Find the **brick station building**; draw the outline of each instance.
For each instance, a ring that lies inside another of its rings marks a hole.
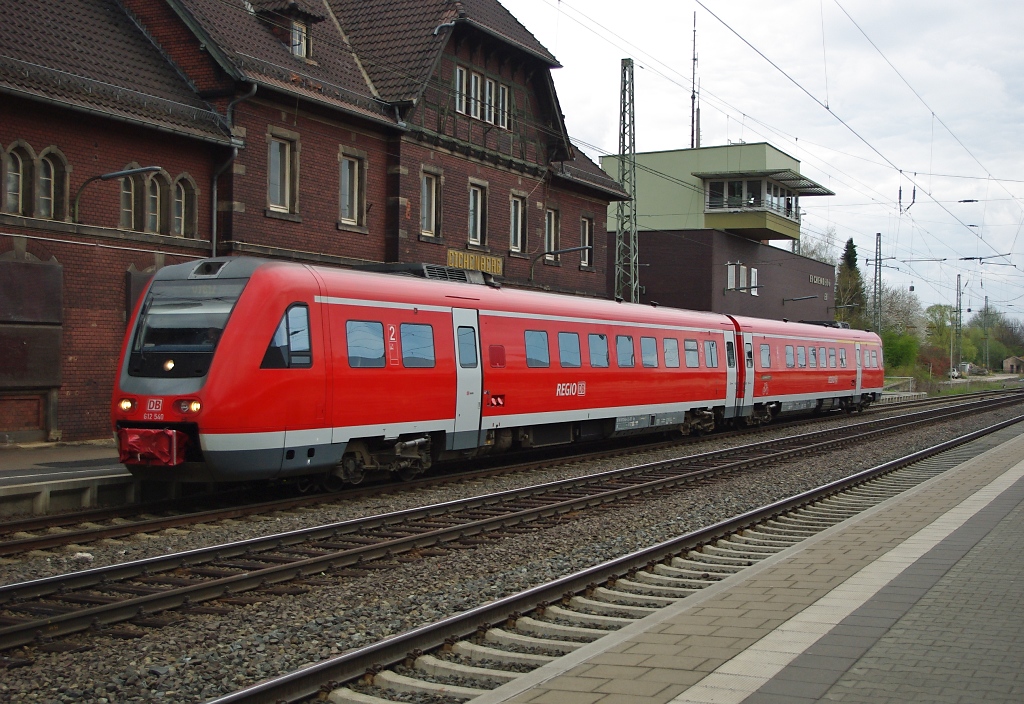
[[[6,5],[0,44],[0,379],[0,442],[108,437],[108,405],[127,318],[146,280],[159,267],[213,255],[272,257],[336,266],[424,263],[482,270],[508,284],[593,296],[607,296],[606,214],[608,203],[626,196],[619,186],[570,144],[550,73],[559,64],[545,47],[495,0],[21,0]],[[594,249],[549,255],[544,252],[588,245]]]

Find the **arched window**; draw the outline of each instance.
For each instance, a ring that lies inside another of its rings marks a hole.
[[[26,164],[24,159],[15,150],[8,155],[8,166],[5,187],[5,198],[4,208],[7,212],[18,214],[24,214],[24,192]]]
[[[135,181],[130,177],[121,178],[120,211],[120,227],[124,229],[135,230]]]
[[[56,171],[51,157],[43,157],[40,161],[39,179],[38,210],[37,217],[51,219],[54,215],[55,191],[55,177]]]
[[[170,235],[193,238],[197,237],[197,226],[196,207],[197,189],[189,174],[182,174],[173,184],[170,190],[170,205],[168,213]]]
[[[174,197],[172,206],[171,229],[171,234],[177,236],[183,236],[185,232],[185,217],[186,197],[184,185],[180,181],[174,184]]]
[[[159,232],[160,218],[160,185],[156,178],[149,179],[147,190],[146,209],[146,231],[151,232]]]

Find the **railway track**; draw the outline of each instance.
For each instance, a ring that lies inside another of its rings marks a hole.
[[[260,601],[297,593],[345,571],[373,569],[375,559],[429,556],[487,539],[487,535],[534,530],[560,520],[565,514],[615,502],[642,500],[645,495],[691,482],[812,453],[825,452],[918,425],[935,422],[1019,402],[1019,395],[1008,399],[977,403],[954,410],[940,409],[742,446],[732,449],[630,467],[567,480],[211,547],[0,587],[0,648],[12,648],[92,628],[109,629],[117,623],[121,637],[130,637],[144,628],[165,625],[176,620],[170,609],[222,612],[233,604]]]
[[[986,428],[666,542],[331,659],[213,700],[208,704],[263,704],[327,699],[334,704],[387,704],[398,700],[392,693],[454,701],[469,700],[626,626],[792,546],[956,466],[1015,435],[1021,416]]]
[[[547,455],[510,464],[506,463],[481,469],[438,474],[402,483],[380,482],[360,487],[351,487],[340,493],[294,496],[281,499],[267,500],[249,491],[239,490],[139,506],[116,507],[6,521],[0,528],[0,558],[37,550],[47,550],[68,545],[85,545],[96,541],[276,512],[290,511],[337,501],[395,492],[416,491],[454,481],[470,481],[498,475],[529,471],[559,463],[591,461],[642,451],[660,450],[700,441],[700,438],[676,438],[669,441],[647,444],[639,448],[633,445],[606,448],[580,453]],[[753,434],[780,427],[772,425],[714,434],[706,437],[723,438],[732,435]],[[929,399],[879,408],[886,410],[904,406],[914,408],[948,402],[948,399]],[[969,403],[1008,396],[1018,392],[1003,393],[981,392],[966,399]],[[786,427],[797,427],[821,421],[821,417],[788,421]]]

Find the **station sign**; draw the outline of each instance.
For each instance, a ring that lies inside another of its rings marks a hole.
[[[455,249],[448,249],[447,254],[447,265],[451,267],[470,270],[477,270],[497,276],[503,275],[503,261],[502,257],[495,256]]]

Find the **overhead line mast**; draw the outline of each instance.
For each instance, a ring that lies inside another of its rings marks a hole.
[[[629,58],[622,59],[618,172],[618,182],[631,197],[627,200],[618,202],[616,212],[615,282],[614,292],[616,299],[639,302],[638,257],[636,196],[636,160],[634,95],[633,80],[633,61]]]

